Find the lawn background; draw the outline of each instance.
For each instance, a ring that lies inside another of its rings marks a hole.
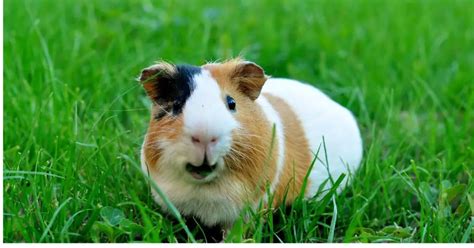
[[[5,242],[124,242],[128,241],[171,242],[188,240],[181,227],[172,217],[163,216],[150,198],[147,184],[137,169],[139,149],[149,118],[150,103],[135,79],[143,68],[160,58],[179,63],[199,64],[240,55],[261,65],[269,75],[292,78],[310,82],[353,111],[360,125],[364,142],[364,161],[351,186],[327,204],[316,201],[300,202],[278,223],[237,224],[232,241],[263,242],[370,242],[473,242],[474,187],[472,179],[474,163],[474,1],[465,0],[439,1],[239,1],[101,1],[5,0],[4,5],[4,84],[3,233]]]

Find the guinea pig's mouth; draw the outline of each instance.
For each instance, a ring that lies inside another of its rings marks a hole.
[[[192,165],[191,163],[187,163],[186,166],[186,171],[188,171],[191,175],[194,178],[200,180],[205,178],[211,174],[215,169],[217,167],[216,164],[210,165],[207,160],[206,158],[203,163],[199,166]]]

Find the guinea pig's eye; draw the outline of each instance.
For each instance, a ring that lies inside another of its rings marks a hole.
[[[226,96],[226,99],[227,105],[229,109],[229,110],[234,111],[235,111],[236,107],[236,103],[234,99],[232,97],[228,96]]]

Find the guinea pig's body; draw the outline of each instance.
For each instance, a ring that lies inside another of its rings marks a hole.
[[[165,63],[159,63],[144,70],[140,79],[154,104],[149,128],[141,152],[142,167],[183,215],[196,217],[209,226],[220,225],[231,226],[246,205],[255,207],[262,201],[267,204],[270,198],[274,206],[280,204],[291,204],[303,190],[306,197],[314,196],[321,184],[331,176],[335,180],[344,172],[347,176],[358,167],[362,156],[362,143],[356,122],[351,113],[312,86],[288,79],[267,78],[260,67],[250,62],[233,60],[220,64],[207,64],[201,67],[187,66],[176,66]],[[154,192],[155,200],[166,209],[161,198]],[[317,152],[317,158],[311,171],[309,170]],[[330,187],[331,183],[327,183],[325,188]],[[307,175],[307,184],[303,183]]]

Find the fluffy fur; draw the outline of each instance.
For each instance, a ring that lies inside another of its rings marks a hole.
[[[260,200],[268,203],[267,186],[274,197],[274,204],[291,204],[303,189],[306,197],[313,196],[321,183],[331,175],[335,179],[342,173],[348,174],[357,168],[361,159],[362,147],[359,131],[355,120],[350,112],[313,87],[293,80],[268,78],[260,67],[254,63],[237,59],[221,63],[206,64],[187,78],[181,75],[182,67],[160,63],[144,70],[140,78],[148,94],[153,101],[152,116],[141,154],[142,166],[182,214],[196,217],[209,226],[218,225],[231,226],[246,204],[256,207]],[[174,102],[160,102],[159,96],[167,92],[156,92],[165,87],[160,84],[174,82],[190,90],[180,113],[163,115],[158,119],[152,117]],[[323,135],[329,158],[323,157],[324,151],[319,154],[320,159],[310,172],[307,187],[302,189],[304,179],[315,153],[322,144]],[[185,168],[191,165],[198,167],[207,163],[215,166],[212,172],[204,178],[193,177]],[[235,100],[236,110],[231,112],[226,103],[227,95]],[[155,200],[166,209],[162,201],[154,192]],[[281,202],[286,194],[286,202]],[[330,161],[327,166],[323,161]]]
[[[362,155],[362,142],[357,124],[351,112],[334,101],[317,89],[307,84],[300,83],[294,80],[273,78],[267,81],[263,88],[263,92],[279,97],[290,106],[300,121],[305,133],[312,156],[319,150],[318,158],[310,174],[310,180],[311,184],[306,195],[311,196],[315,194],[323,181],[329,178],[329,174],[335,180],[343,173],[347,174],[342,184],[346,184],[349,174],[354,172],[359,165]],[[324,151],[323,140],[323,136],[325,143],[326,151]],[[331,187],[328,182],[325,188]]]

